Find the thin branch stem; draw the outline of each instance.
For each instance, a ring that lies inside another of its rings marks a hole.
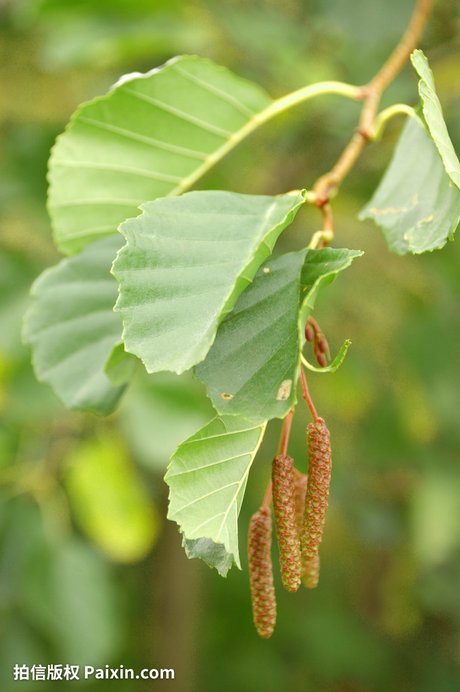
[[[384,90],[394,79],[402,69],[407,61],[411,53],[416,47],[419,40],[422,34],[432,8],[433,0],[418,0],[413,12],[408,26],[403,36],[391,55],[371,81],[369,87],[381,94]]]
[[[283,421],[280,438],[279,447],[279,453],[285,455],[287,454],[288,445],[290,436],[291,429],[294,410],[292,407],[286,416]]]
[[[327,203],[322,206],[321,210],[323,215],[323,232],[333,232],[333,216],[331,204]]]
[[[303,397],[309,409],[313,419],[315,422],[318,418],[318,414],[311,397],[309,390],[306,376],[304,371],[301,366],[300,373],[300,378],[302,387]]]
[[[267,486],[263,501],[262,506],[263,509],[267,509],[269,506],[271,501],[272,495],[272,481],[270,480]]]
[[[315,202],[318,207],[324,207],[329,201],[360,156],[368,141],[373,138],[375,120],[382,93],[400,71],[417,45],[431,10],[432,6],[432,0],[417,0],[410,22],[403,36],[391,55],[382,67],[367,85],[363,88],[365,96],[358,126],[352,138],[331,170],[319,178],[314,186]]]
[[[287,452],[294,412],[294,408],[291,408],[288,413],[285,417],[282,422],[282,426],[279,445],[279,454],[287,455]],[[267,487],[262,505],[263,508],[268,508],[271,500],[272,494],[272,484],[271,479],[267,486]]]

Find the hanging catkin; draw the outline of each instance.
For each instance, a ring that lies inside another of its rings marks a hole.
[[[325,422],[322,418],[318,418],[308,425],[307,435],[309,462],[308,479],[303,526],[301,536],[302,561],[305,568],[308,561],[317,556],[323,533],[324,524],[328,501],[331,470],[331,459],[330,436]]]
[[[308,479],[308,474],[297,473],[295,481],[295,491],[296,519],[297,527],[300,535],[303,523]],[[302,582],[306,588],[311,589],[316,588],[319,580],[320,564],[320,558],[319,555],[309,560],[302,564]]]
[[[302,529],[308,481],[308,474],[297,473],[296,477],[295,486],[296,512],[296,518],[299,535]],[[320,558],[317,554],[316,556],[302,563],[302,582],[306,588],[312,589],[317,587],[319,579],[320,567]]]
[[[296,518],[296,522],[298,531],[300,536],[303,524],[304,512],[307,488],[308,480],[308,474],[298,473],[295,480],[295,496]]]
[[[318,584],[319,579],[320,567],[320,558],[318,554],[314,557],[309,559],[304,563],[302,573],[302,582],[306,588],[311,589],[316,588]]]
[[[276,621],[276,601],[273,580],[273,573],[271,557],[271,547],[272,525],[271,510],[266,507],[262,507],[250,518],[248,539],[248,555],[250,586],[254,624],[259,635],[264,638],[269,638],[273,633]]]
[[[289,591],[294,592],[299,588],[301,581],[301,559],[299,534],[296,519],[296,500],[293,459],[285,454],[279,454],[273,459],[272,470],[272,491],[276,530],[278,540],[281,574],[283,586]]]

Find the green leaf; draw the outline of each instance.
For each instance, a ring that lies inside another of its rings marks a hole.
[[[204,359],[214,339],[219,323],[232,309],[238,297],[252,280],[258,268],[271,252],[280,233],[293,219],[304,200],[303,193],[295,192],[274,197],[246,195],[220,191],[189,192],[178,198],[165,198],[143,205],[143,214],[124,223],[121,228],[127,242],[114,263],[113,272],[121,287],[116,309],[122,314],[124,328],[123,338],[126,350],[141,358],[148,372],[167,370],[181,373]]]
[[[193,540],[183,540],[183,546],[187,556],[190,559],[198,558],[204,561],[208,566],[217,570],[220,576],[226,577],[233,564],[233,554],[227,553],[223,544],[214,543],[210,538],[200,538]]]
[[[0,253],[0,321],[1,325],[0,336],[0,359],[15,360],[23,357],[20,335],[23,315],[28,303],[30,285],[36,275],[36,269],[34,265],[18,253],[5,250],[7,246],[2,244],[2,249]]]
[[[416,49],[411,56],[412,63],[420,78],[418,87],[427,129],[417,117],[411,118],[404,128],[392,160],[373,198],[360,214],[360,218],[372,218],[382,229],[389,247],[398,254],[412,253],[416,254],[442,248],[448,240],[452,238],[460,220],[460,164],[449,136],[435,87],[433,76],[426,58],[422,51]]]
[[[302,311],[303,309],[302,322],[306,318],[307,314],[314,309],[319,291],[334,281],[338,273],[349,267],[354,259],[365,254],[359,250],[352,250],[345,248],[336,248],[330,247],[320,249],[312,249],[308,250],[305,261],[302,268],[301,278],[302,296]]]
[[[139,369],[124,398],[118,414],[119,423],[124,437],[137,462],[151,471],[163,474],[172,454],[179,444],[207,422],[215,413],[206,395],[203,385],[194,378],[191,372],[183,374],[180,378],[171,373],[158,373],[153,377],[146,374],[143,368]]]
[[[58,139],[50,157],[48,203],[56,243],[65,253],[74,253],[96,238],[113,233],[124,219],[135,216],[140,203],[168,195],[178,195],[187,189],[258,124],[257,115],[272,104],[270,97],[256,85],[207,60],[191,56],[182,56],[169,61],[163,66],[142,75],[138,73],[124,77],[108,94],[83,105],[76,111],[64,133]]]
[[[126,563],[138,561],[144,557],[152,547],[158,533],[158,520],[141,480],[134,467],[127,457],[119,440],[107,437],[102,437],[96,440],[92,439],[74,448],[66,461],[68,467],[65,476],[65,482],[71,507],[78,523],[87,535],[113,560]]]
[[[429,66],[428,60],[421,50],[415,50],[411,56],[412,63],[420,78],[418,88],[422,103],[423,114],[432,138],[441,157],[446,173],[455,185],[460,189],[460,162],[451,141],[444,119],[441,105],[436,92],[433,74]]]
[[[316,297],[321,287],[331,282],[338,273],[350,265],[353,259],[363,253],[353,250],[328,248],[317,250],[304,250],[283,255],[273,260],[260,269],[253,283],[242,295],[232,312],[219,328],[216,339],[205,361],[197,367],[196,374],[207,386],[209,395],[218,413],[243,416],[256,422],[285,416],[296,400],[296,387],[299,374],[301,348],[304,342],[304,326],[307,315],[313,308]],[[340,351],[339,361],[332,364],[336,370],[346,353]]]
[[[381,228],[390,249],[396,253],[401,255],[411,252],[415,254],[442,248],[448,239],[452,239],[460,220],[460,192],[452,183],[445,171],[439,153],[425,127],[418,118],[414,117],[409,119],[404,128],[391,162],[371,200],[360,213],[360,219],[372,218]]]
[[[301,269],[305,259],[306,250],[281,256],[266,264],[258,273],[253,283],[241,296],[233,311],[220,327],[215,341],[204,362],[197,367],[196,374],[206,384],[209,395],[218,413],[242,415],[256,421],[285,416],[296,399],[296,384],[299,372],[300,337],[298,326]]]
[[[240,569],[237,522],[251,466],[264,434],[265,423],[256,426],[242,418],[230,416],[215,419],[179,446],[171,459],[165,479],[170,489],[168,518],[177,522],[183,535],[189,555],[201,558],[225,576],[233,560]]]
[[[123,343],[119,343],[115,347],[105,364],[104,369],[112,384],[116,386],[125,384],[131,380],[134,375],[138,361],[132,354],[129,354],[125,351]]]
[[[421,563],[428,566],[446,564],[451,556],[457,553],[460,546],[460,536],[458,530],[460,519],[460,507],[458,501],[460,490],[460,481],[457,473],[437,468],[436,473],[432,470],[426,469],[422,477],[417,485],[411,498],[411,531],[413,538],[414,551]]]
[[[114,386],[104,371],[105,364],[121,339],[121,322],[119,316],[112,310],[117,296],[117,286],[109,271],[111,262],[122,241],[118,235],[100,240],[85,249],[80,255],[62,261],[54,267],[45,271],[34,284],[32,290],[32,302],[25,318],[23,335],[26,342],[32,346],[34,368],[38,379],[49,384],[66,406],[105,414],[113,410],[125,386]]]

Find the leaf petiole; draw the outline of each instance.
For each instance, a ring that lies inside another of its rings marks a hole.
[[[395,104],[384,109],[376,116],[374,123],[374,127],[372,135],[372,141],[376,141],[380,140],[386,125],[389,120],[396,116],[404,114],[410,117],[416,117],[416,113],[414,108],[406,104],[400,103],[402,104]]]
[[[363,91],[361,87],[338,81],[325,81],[308,85],[285,95],[272,102],[269,106],[259,112],[255,113],[245,125],[233,133],[225,143],[212,154],[208,156],[201,166],[196,169],[179,183],[172,194],[180,194],[190,188],[219,161],[237,145],[261,126],[277,115],[299,104],[318,96],[329,94],[339,95],[360,102],[363,98]]]

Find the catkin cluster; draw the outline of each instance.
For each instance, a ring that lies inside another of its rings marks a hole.
[[[306,588],[313,589],[318,585],[320,565],[318,550],[321,543],[328,501],[331,467],[330,434],[323,418],[318,418],[307,428],[307,436],[309,463],[308,475],[295,470],[293,459],[285,454],[279,454],[274,458],[272,466],[272,495],[279,552],[281,576],[283,585],[288,591],[296,591],[302,582]],[[248,547],[250,584],[254,622],[259,635],[265,638],[270,637],[274,629],[276,618],[276,605],[271,557],[272,518],[270,508],[263,506],[252,517],[250,522]]]

